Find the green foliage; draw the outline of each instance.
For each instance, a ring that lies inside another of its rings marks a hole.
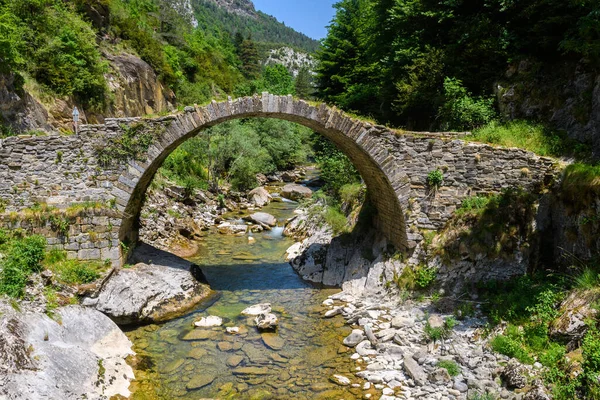
[[[520,362],[531,364],[534,360],[528,353],[523,344],[524,339],[521,332],[516,331],[517,328],[510,326],[507,328],[508,334],[500,335],[496,336],[490,343],[491,348],[498,353],[503,354],[509,357],[518,359]]]
[[[327,224],[331,226],[335,234],[339,234],[345,232],[347,232],[349,228],[347,218],[341,212],[337,207],[328,206],[325,211],[324,218]]]
[[[578,209],[584,207],[588,204],[592,204],[600,193],[600,165],[591,165],[580,163],[575,163],[566,167],[561,184],[561,196],[570,201],[571,204],[576,205]]]
[[[306,52],[311,53],[315,51],[319,46],[319,42],[310,38],[303,34],[299,33],[279,22],[274,18],[259,11],[257,11],[255,16],[250,16],[228,12],[210,0],[198,0],[194,8],[195,14],[199,24],[199,30],[207,32],[225,32],[232,37],[238,36],[242,38],[246,38],[251,35],[252,39],[265,44],[265,49],[275,48],[285,46],[298,48]]]
[[[177,184],[186,188],[189,192],[195,189],[206,189],[210,180],[214,187],[221,182],[230,182],[236,190],[253,189],[256,184],[256,173],[270,174],[278,170],[291,169],[300,164],[306,162],[308,156],[312,151],[310,147],[310,130],[301,126],[289,122],[270,119],[250,119],[252,120],[234,121],[218,125],[185,142],[168,157],[159,171],[159,176],[164,177]]]
[[[324,190],[337,201],[340,201],[341,191],[343,186],[358,184],[360,181],[360,176],[356,168],[345,154],[340,151],[334,144],[321,136],[318,136],[315,140],[314,148],[315,150],[315,156],[320,172],[320,176],[325,183]]]
[[[0,43],[0,58],[8,60],[3,66],[4,71],[24,70],[46,89],[60,96],[73,96],[82,103],[92,107],[105,105],[107,88],[104,75],[108,71],[107,64],[103,62],[96,41],[96,33],[92,28],[77,12],[74,6],[58,0],[26,0],[17,2],[8,2],[0,5],[0,35],[3,39]]]
[[[270,66],[266,66],[263,73],[264,88],[270,93],[277,95],[283,95],[294,94],[294,86],[293,77],[285,66],[278,64]]]
[[[0,241],[0,250],[4,253],[5,257],[0,261],[0,293],[8,295],[12,297],[22,297],[27,280],[30,274],[42,270],[41,262],[44,257],[44,253],[46,245],[46,239],[40,236],[33,236],[22,238],[18,238],[4,232]]]
[[[435,342],[443,339],[447,339],[451,335],[453,328],[457,325],[457,321],[452,317],[447,317],[444,322],[444,325],[440,327],[432,327],[428,320],[424,327],[424,333],[427,340]]]
[[[580,145],[573,141],[567,138],[565,133],[552,130],[540,124],[521,120],[517,120],[502,124],[496,121],[475,130],[469,139],[471,140],[495,144],[507,147],[517,147],[529,150],[543,156],[557,156],[563,154],[569,154],[581,156],[586,152],[585,146]]]
[[[438,116],[441,122],[441,129],[462,130],[470,130],[488,124],[495,118],[496,114],[493,107],[494,101],[493,97],[487,98],[474,98],[466,89],[460,80],[452,78],[445,78],[443,86],[444,90],[444,102],[438,112]]]
[[[343,108],[374,116],[379,121],[392,123],[414,129],[470,129],[490,121],[495,113],[492,106],[494,82],[505,74],[507,66],[525,59],[539,61],[550,68],[565,61],[585,58],[588,64],[597,69],[600,53],[597,4],[591,1],[567,2],[558,0],[512,1],[493,1],[476,7],[470,2],[450,1],[343,0],[336,3],[336,13],[318,56],[319,62],[317,79],[321,98]]]
[[[96,149],[97,157],[100,164],[107,166],[124,163],[131,159],[141,161],[145,153],[158,134],[152,128],[148,128],[142,123],[131,125],[121,125],[122,133],[120,136],[112,139],[106,146]]]
[[[425,265],[420,265],[414,268],[415,279],[415,283],[418,288],[423,289],[427,288],[431,286],[435,280],[437,276],[437,269],[434,267],[429,267]]]
[[[586,267],[581,273],[575,276],[574,281],[574,287],[583,290],[588,290],[593,289],[600,286],[600,274],[596,268]]]
[[[313,97],[315,90],[313,82],[313,77],[311,73],[307,67],[303,67],[299,70],[294,83],[294,87],[296,96],[301,99],[310,99]]]
[[[458,376],[460,373],[460,368],[458,364],[454,361],[450,360],[440,360],[437,365],[438,367],[443,368],[447,370],[449,375],[452,377]]]
[[[94,263],[90,262],[90,263],[83,262],[76,260],[63,260],[50,266],[49,269],[53,271],[61,282],[68,284],[87,284],[95,281],[100,278],[101,264],[96,262]]]
[[[492,199],[492,197],[488,196],[473,196],[462,200],[461,207],[456,210],[456,213],[460,214],[473,213],[477,214],[485,210]]]
[[[433,189],[438,189],[442,186],[444,179],[443,173],[440,169],[436,169],[431,171],[430,171],[427,176],[426,181],[428,186]]]
[[[600,385],[599,381],[600,375],[600,332],[595,328],[589,330],[585,336],[581,347],[582,349],[583,361],[582,366],[583,370],[582,379],[585,385],[590,398],[599,398],[596,396],[600,395]]]

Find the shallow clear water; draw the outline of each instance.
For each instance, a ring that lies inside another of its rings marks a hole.
[[[281,235],[281,229],[243,236],[227,236],[212,232],[201,243],[201,250],[192,260],[201,266],[216,295],[202,304],[193,313],[160,326],[154,325],[139,328],[127,333],[134,343],[140,364],[136,371],[137,382],[133,385],[136,399],[197,399],[201,398],[272,399],[354,399],[361,395],[356,389],[338,386],[328,380],[331,375],[338,372],[352,378],[353,364],[340,340],[350,332],[340,317],[327,320],[322,319],[322,300],[339,290],[316,288],[301,280],[284,259],[285,250],[294,242]],[[281,322],[276,334],[259,334],[252,320],[239,314],[248,305],[269,302]],[[201,328],[193,328],[192,323],[205,315],[216,315],[225,319],[225,326],[203,330],[198,340],[187,340],[189,332],[197,333]],[[277,217],[281,224],[292,215],[297,203],[282,202],[270,204],[262,210]],[[226,326],[240,326],[240,335],[230,335],[225,332]],[[248,236],[255,237],[256,243],[249,243]]]

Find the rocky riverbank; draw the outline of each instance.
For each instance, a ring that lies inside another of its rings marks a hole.
[[[355,361],[356,371],[355,376],[343,376],[341,380],[354,385],[364,379],[366,383],[358,385],[363,389],[362,397],[387,400],[400,399],[437,399],[442,400],[484,398],[523,400],[543,400],[550,399],[539,379],[542,366],[537,363],[532,366],[521,365],[518,361],[493,352],[489,347],[489,336],[485,331],[486,320],[480,317],[469,317],[458,321],[453,314],[437,314],[429,302],[401,301],[397,298],[357,298],[342,292],[329,297],[324,303],[330,309],[324,313],[324,318],[344,318],[347,324],[353,328],[352,333],[343,340],[343,345],[353,350],[350,358]]]

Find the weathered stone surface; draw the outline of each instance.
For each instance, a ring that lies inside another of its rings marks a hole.
[[[279,323],[276,315],[272,313],[267,313],[265,314],[261,314],[256,317],[255,320],[256,325],[259,331],[272,331],[277,329]]]
[[[527,378],[525,375],[525,371],[523,367],[517,360],[511,359],[502,372],[501,375],[503,381],[507,386],[507,387],[512,389],[517,388],[524,388],[527,384]]]
[[[226,362],[228,366],[234,368],[238,366],[244,359],[244,356],[234,355],[228,358],[227,358]]]
[[[199,330],[195,329],[190,332],[184,336],[183,335],[182,340],[187,341],[198,341],[212,339],[216,337],[217,337],[217,332],[206,330]]]
[[[259,207],[263,207],[271,201],[272,197],[267,190],[263,187],[259,187],[254,189],[248,193],[248,198],[255,206]]]
[[[287,184],[281,191],[281,196],[288,199],[296,201],[306,198],[310,198],[312,195],[312,190],[308,187],[297,184]]]
[[[199,319],[200,320],[194,322],[194,326],[199,327],[208,327],[221,326],[223,322],[223,318],[216,316],[206,316],[208,317],[203,317]]]
[[[351,332],[352,333],[343,340],[343,344],[349,347],[354,347],[364,340],[365,336],[362,330],[356,329]]]
[[[240,367],[232,370],[233,375],[250,375],[248,376],[257,375],[266,375],[269,373],[268,368],[264,367]]]
[[[262,303],[264,304],[259,304],[248,307],[244,309],[241,313],[242,315],[251,316],[256,316],[261,314],[270,313],[271,311],[271,304],[267,303]]]
[[[245,217],[246,220],[253,222],[257,224],[264,225],[271,227],[275,227],[277,223],[277,219],[272,215],[267,213],[262,212],[258,212]]]
[[[248,230],[248,226],[244,225],[237,224],[233,224],[228,222],[222,222],[217,228],[218,232],[221,234],[230,234],[234,235],[241,234],[245,234]]]
[[[97,296],[93,298],[89,297],[83,300],[82,305],[90,306],[106,314],[119,324],[128,324],[164,321],[176,316],[191,308],[209,295],[210,289],[205,285],[198,282],[186,268],[180,268],[176,266],[150,265],[140,263],[128,269],[124,269],[114,272],[102,286]]]
[[[560,315],[551,323],[549,332],[551,336],[561,339],[574,342],[579,342],[585,334],[588,328],[587,321],[592,320],[597,315],[597,311],[591,306],[600,297],[594,290],[588,291],[574,291],[562,302],[559,309]]]
[[[351,382],[350,379],[342,375],[335,374],[330,377],[330,381],[331,381],[341,386],[346,386],[350,385]]]
[[[129,382],[134,379],[133,370],[125,361],[126,356],[134,353],[131,349],[132,344],[128,339],[110,319],[96,310],[78,306],[73,306],[57,309],[55,321],[44,314],[24,313],[17,313],[8,305],[2,308],[0,323],[0,396],[12,399],[79,399],[85,397],[91,399],[109,398],[116,395],[129,397]]]
[[[427,376],[422,367],[414,360],[412,356],[405,355],[403,359],[405,364],[403,364],[404,368],[407,373],[418,385],[423,386],[427,381]]]
[[[263,343],[269,348],[273,350],[280,350],[284,348],[285,342],[278,334],[265,332],[261,336]]]

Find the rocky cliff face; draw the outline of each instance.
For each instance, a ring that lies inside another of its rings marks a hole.
[[[161,113],[172,109],[175,102],[175,94],[170,90],[162,85],[153,69],[145,62],[135,55],[125,53],[115,54],[104,54],[110,65],[110,71],[106,75],[112,99],[106,109],[99,112],[92,112],[79,107],[81,113],[80,120],[85,123],[103,123],[105,118],[116,117],[130,117]],[[40,130],[50,132],[56,132],[61,129],[66,130],[72,130],[72,110],[76,104],[72,98],[65,98],[41,99],[34,91],[28,90],[28,84],[22,89],[18,83],[19,77],[14,74],[0,76],[0,122],[16,132],[21,133],[33,130]]]
[[[560,130],[564,130],[570,138],[577,140],[590,146],[596,159],[600,159],[600,71],[588,68],[582,63],[575,65],[571,63],[544,67],[530,62],[524,61],[516,65],[512,66],[504,79],[499,82],[496,88],[500,109],[503,115],[511,119],[526,118],[532,118],[550,122],[555,127]]]
[[[106,76],[110,90],[114,97],[114,101],[107,109],[106,117],[130,117],[158,113],[172,109],[175,101],[174,93],[160,83],[156,74],[149,64],[134,55],[125,53],[117,55],[104,54],[111,64],[112,71]]]
[[[8,126],[13,130],[17,132],[22,132],[34,130],[43,130],[48,131],[53,129],[48,122],[49,116],[45,107],[26,91],[21,89],[18,81],[20,77],[13,74],[7,75],[0,75],[0,123]]]
[[[254,18],[257,16],[255,8],[253,3],[249,0],[207,0],[213,2],[225,9],[229,12],[237,14]]]
[[[283,47],[271,50],[265,62],[265,65],[281,64],[288,68],[293,75],[297,76],[300,69],[304,67],[308,68],[310,71],[314,70],[315,62],[309,54],[303,52],[299,52],[289,47]]]

